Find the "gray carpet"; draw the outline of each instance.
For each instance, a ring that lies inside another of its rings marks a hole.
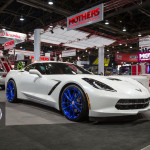
[[[41,125],[19,126],[8,126],[0,129],[0,150],[139,150],[149,145],[150,145],[150,121],[146,120],[138,120],[133,122],[115,123],[99,123],[95,124],[90,122],[73,124],[67,124],[45,125]]]
[[[150,111],[140,115],[140,117],[138,120],[126,121],[122,121],[117,119],[105,120],[101,122],[93,122],[73,123],[67,120],[57,111],[51,108],[41,105],[28,102],[23,103],[19,103],[15,104],[6,103],[6,120],[9,126],[4,127],[0,127],[0,150],[140,150],[146,146],[150,145]],[[1,101],[6,101],[4,91],[0,91]],[[123,116],[123,120],[125,120]]]

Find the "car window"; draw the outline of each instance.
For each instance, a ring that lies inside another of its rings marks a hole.
[[[51,63],[36,63],[34,66],[33,64],[30,66],[26,67],[26,69],[24,70],[29,71],[31,69],[37,69],[40,73],[44,75],[57,74],[89,74],[91,73],[82,68],[76,65],[68,63],[57,63],[53,62]]]
[[[28,65],[25,69],[25,71],[29,71],[31,69],[36,69],[36,65],[38,64],[30,64],[32,65]]]

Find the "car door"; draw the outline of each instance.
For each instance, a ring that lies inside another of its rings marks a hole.
[[[45,75],[44,75],[40,78],[38,75],[34,74],[30,74],[29,71],[31,69],[37,69],[39,72],[39,67],[40,63],[34,63],[36,64],[32,64],[27,67],[26,68],[21,74],[20,83],[22,85],[20,85],[22,92],[34,95],[40,95],[38,96],[48,95],[48,94],[52,88],[57,82],[55,81],[50,81],[50,79],[47,79]]]

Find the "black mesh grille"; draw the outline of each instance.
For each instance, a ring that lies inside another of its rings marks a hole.
[[[115,107],[120,110],[124,110],[137,109],[141,109],[145,108],[149,106],[150,98],[146,99],[120,99],[117,103]]]

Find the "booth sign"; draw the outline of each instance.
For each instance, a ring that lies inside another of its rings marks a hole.
[[[5,31],[1,30],[0,33],[0,37],[11,38],[13,39],[24,40],[26,39],[26,34],[15,32],[9,31]]]
[[[103,4],[98,5],[96,6],[81,12],[69,17],[67,17],[67,29],[68,31],[74,29],[78,28],[94,23],[98,22],[103,20]]]
[[[4,45],[4,50],[5,50],[15,47],[15,43],[13,39],[12,41],[6,42]]]
[[[62,51],[62,57],[67,57],[76,56],[76,49],[71,49],[73,50],[68,50]]]
[[[138,62],[150,62],[150,52],[146,52],[144,53],[138,53]]]

